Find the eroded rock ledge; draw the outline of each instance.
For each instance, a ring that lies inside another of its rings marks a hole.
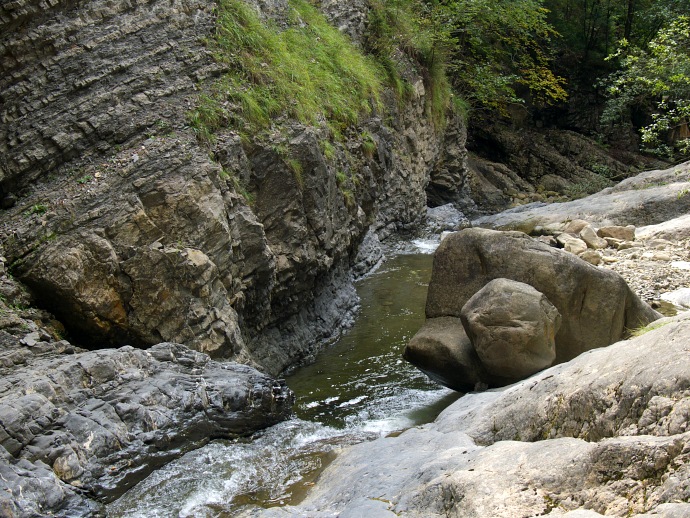
[[[285,419],[290,413],[294,396],[282,380],[276,381],[245,365],[212,361],[207,355],[178,344],[161,343],[145,351],[128,347],[90,352],[75,350],[65,342],[35,342],[30,347],[15,343],[4,333],[3,359],[28,348],[30,354],[14,355],[23,365],[4,370],[0,390],[0,509],[2,516],[39,516],[50,514],[75,516],[101,514],[100,503],[117,497],[157,467],[214,438],[232,438],[249,434]]]

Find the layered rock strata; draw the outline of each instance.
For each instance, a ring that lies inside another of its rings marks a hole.
[[[328,129],[281,120],[273,130],[246,140],[230,130],[219,131],[210,147],[200,146],[186,118],[201,94],[225,69],[212,58],[211,39],[215,25],[213,1],[190,1],[131,3],[94,0],[80,4],[64,3],[15,2],[2,6],[2,129],[0,133],[0,188],[6,210],[0,215],[2,244],[13,274],[32,288],[38,303],[59,316],[76,342],[144,346],[164,341],[182,343],[216,357],[232,358],[276,373],[307,358],[346,321],[357,304],[349,268],[368,229],[383,237],[417,226],[424,218],[430,170],[445,145],[426,114],[426,90],[421,73],[409,59],[406,79],[411,86],[407,102],[400,103],[390,95],[386,110],[351,129],[325,153]],[[366,18],[366,6],[328,6],[326,10],[342,29],[360,38]],[[251,2],[265,19],[283,23],[287,2]],[[457,120],[453,145],[461,150],[465,131]],[[358,135],[369,134],[371,143],[365,150]],[[299,158],[300,175],[285,157]]]
[[[12,341],[6,332],[3,336],[3,358],[19,358],[11,353],[29,349],[21,364],[5,368],[0,386],[0,488],[0,508],[6,516],[68,515],[87,516],[101,512],[99,503],[117,497],[157,467],[214,438],[236,438],[274,424],[289,416],[294,397],[283,381],[275,381],[244,365],[214,362],[206,355],[178,344],[162,343],[144,351],[128,347],[91,352],[76,350],[64,342],[35,341],[30,347]]]

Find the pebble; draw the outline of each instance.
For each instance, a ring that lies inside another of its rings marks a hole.
[[[690,237],[677,242],[656,239],[647,241],[634,241],[635,247],[625,250],[607,248],[602,267],[610,269],[620,274],[635,293],[643,300],[650,304],[654,304],[663,298],[662,295],[685,288],[690,288]],[[659,250],[660,245],[664,245],[663,251]]]

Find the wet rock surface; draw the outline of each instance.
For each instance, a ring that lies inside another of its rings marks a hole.
[[[437,516],[504,517],[548,515],[576,517],[621,516],[685,516],[690,511],[689,496],[690,435],[686,418],[690,381],[686,358],[690,337],[690,321],[686,315],[660,322],[658,327],[637,338],[587,352],[575,359],[544,371],[510,387],[466,395],[446,409],[434,423],[409,430],[400,435],[354,446],[344,451],[322,475],[315,489],[300,506],[250,512],[248,516],[390,516],[433,517]]]
[[[130,347],[97,351],[80,351],[62,347],[65,354],[55,354],[65,343],[42,343],[43,351],[35,351],[35,344],[23,365],[4,369],[0,392],[0,443],[3,456],[3,507],[13,516],[58,513],[89,516],[102,503],[118,496],[157,467],[214,438],[231,438],[246,435],[289,417],[294,397],[283,381],[276,381],[247,366],[213,361],[206,355],[179,344],[163,343],[144,351]],[[2,347],[5,355],[9,349],[21,350],[29,346],[16,343]]]

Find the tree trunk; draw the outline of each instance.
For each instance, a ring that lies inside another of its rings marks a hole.
[[[627,13],[625,26],[624,33],[624,38],[629,42],[631,34],[634,15],[634,0],[627,0]]]

